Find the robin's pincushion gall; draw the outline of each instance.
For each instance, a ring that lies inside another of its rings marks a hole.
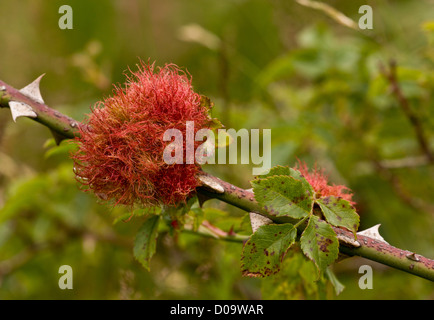
[[[323,197],[332,196],[339,197],[350,202],[350,204],[355,205],[355,203],[352,199],[353,194],[350,189],[343,185],[328,185],[328,178],[325,174],[323,170],[317,169],[316,166],[313,170],[309,170],[307,166],[304,162],[299,161],[299,163],[293,168],[300,172],[313,188],[318,198],[319,197]]]
[[[196,176],[200,169],[199,164],[167,164],[163,158],[163,151],[169,142],[163,140],[164,132],[168,129],[178,129],[185,135],[187,121],[194,121],[194,135],[199,129],[207,128],[210,122],[209,107],[201,104],[201,96],[193,91],[191,77],[172,64],[156,69],[153,64],[141,63],[137,72],[131,72],[124,87],[115,86],[113,95],[96,104],[80,129],[79,135],[76,139],[79,148],[72,156],[75,163],[76,178],[89,190],[106,200],[113,200],[115,204],[131,205],[138,204],[149,206],[161,204],[172,205],[185,201],[195,190],[199,183]],[[202,142],[195,142],[196,147]]]

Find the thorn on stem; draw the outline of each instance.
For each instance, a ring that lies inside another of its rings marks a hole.
[[[413,261],[419,262],[420,260],[418,256],[414,253],[410,253],[406,255],[407,258]]]

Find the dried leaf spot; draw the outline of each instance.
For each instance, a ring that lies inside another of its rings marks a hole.
[[[325,252],[329,252],[328,247],[334,242],[331,239],[322,237],[321,238],[317,243],[320,250],[320,251]]]

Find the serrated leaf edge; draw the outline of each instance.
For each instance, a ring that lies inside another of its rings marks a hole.
[[[295,178],[289,175],[274,175],[264,178],[257,178],[251,181],[253,193],[255,194],[255,198],[257,199],[259,204],[262,206],[261,202],[256,192],[253,184],[255,183],[259,184],[259,182],[277,177],[286,177],[303,183],[303,181]],[[308,216],[312,213],[313,205],[315,201],[315,196],[312,188],[310,184],[306,181],[307,186],[309,186],[309,190],[311,199],[311,207],[309,212],[302,209],[302,210],[306,212],[306,215],[302,217],[291,217],[297,219],[302,219]],[[267,206],[263,206],[264,209],[268,211]],[[286,215],[281,215],[282,216],[286,216],[290,217],[292,216]],[[280,216],[279,215],[275,215],[278,216]]]
[[[319,224],[321,222],[331,228],[331,230],[335,236],[337,245],[337,253],[335,258],[334,261],[336,261],[338,257],[339,249],[339,240],[337,236],[335,231],[334,231],[329,223],[325,221],[320,219],[317,217],[313,215],[311,215],[305,229],[303,231],[300,237],[300,246],[304,255],[314,263],[318,271],[318,277],[320,276],[322,272],[324,272],[327,267],[334,262],[329,263],[324,270],[321,270],[320,265],[319,267],[318,262],[311,258],[307,253],[305,249],[305,246],[303,246],[303,240],[306,235],[305,234],[305,233],[308,228],[308,227],[312,220],[310,219],[318,219]]]

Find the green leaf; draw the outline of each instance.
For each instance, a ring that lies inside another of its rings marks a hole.
[[[332,196],[327,196],[316,200],[322,211],[324,215],[326,220],[331,224],[338,227],[343,227],[348,229],[353,232],[355,236],[358,229],[360,220],[359,216],[354,208],[351,203],[344,199]]]
[[[265,178],[277,175],[286,175],[291,176],[295,178],[299,177],[299,175],[297,175],[297,171],[287,166],[282,166],[278,165],[273,167],[272,167],[269,172],[265,175],[261,175],[262,178]]]
[[[289,176],[295,179],[301,181],[310,192],[313,196],[314,192],[314,191],[312,187],[303,176],[300,171],[294,169],[287,166],[283,166],[277,165],[270,169],[270,170],[266,175],[262,175],[260,178],[264,179],[273,176],[280,175]]]
[[[321,220],[316,216],[312,215],[310,218],[307,226],[303,232],[300,241],[302,250],[306,256],[314,262],[320,272],[324,272],[327,267],[328,266],[337,259],[339,251],[339,243],[336,234],[330,225],[326,222]]]
[[[307,182],[304,178],[300,171],[294,169],[287,166],[282,166],[279,165],[272,167],[269,172],[265,175],[261,175],[261,178],[265,178],[277,175],[283,175],[290,176],[297,180],[303,180]]]
[[[149,272],[150,268],[150,260],[154,254],[156,250],[156,245],[158,234],[158,226],[160,215],[151,215],[144,223],[139,229],[135,240],[134,249],[134,256]]]
[[[310,214],[312,209],[313,195],[308,186],[302,181],[294,179],[293,177],[281,175],[277,175],[262,179],[256,179],[251,182],[252,184],[255,197],[258,202],[264,209],[277,216],[289,216],[297,219],[305,217]]]
[[[273,224],[261,226],[250,238],[245,244],[243,248],[242,263],[242,272],[244,276],[259,277],[263,277],[275,274],[280,271],[280,265],[287,251],[294,242],[297,234],[297,229],[291,224],[287,223],[285,224]]]
[[[323,278],[318,279],[317,273],[317,269],[313,262],[304,256],[302,252],[294,249],[299,249],[294,245],[288,252],[284,260],[281,265],[281,271],[277,274],[261,280],[261,295],[262,299],[271,300],[295,300],[318,299],[327,299],[326,280],[327,279]]]

